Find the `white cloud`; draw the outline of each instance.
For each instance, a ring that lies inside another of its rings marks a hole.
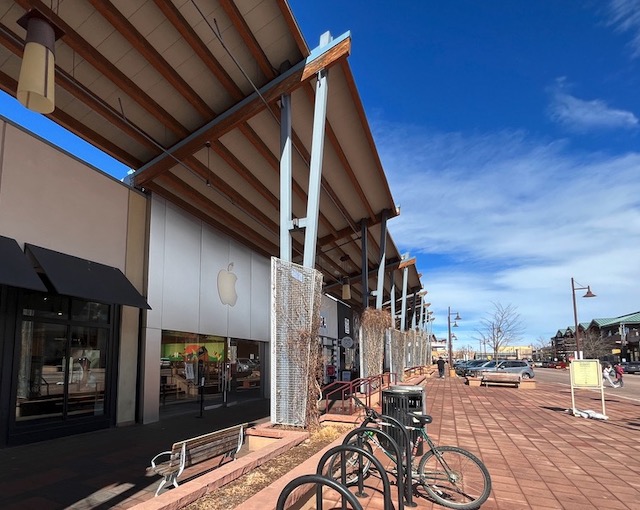
[[[640,57],[640,0],[610,0],[608,7],[608,21],[609,25],[614,27],[618,31],[623,33],[630,32],[632,39],[630,45],[633,52],[633,57]]]
[[[402,204],[402,215],[390,223],[390,230],[400,249],[419,256],[418,266],[436,314],[435,330],[441,336],[446,335],[446,307],[451,306],[463,316],[456,333],[461,344],[478,344],[472,339],[479,319],[491,310],[491,303],[513,304],[521,315],[526,327],[525,343],[530,343],[542,336],[548,338],[573,323],[570,278],[591,285],[598,298],[578,301],[579,320],[583,322],[594,318],[611,317],[640,310],[640,305],[635,298],[640,277],[637,248],[640,244],[640,181],[636,178],[640,167],[640,153],[615,156],[587,153],[572,153],[563,142],[527,140],[523,133],[505,132],[472,136],[426,132],[415,126],[401,126],[378,123],[374,127],[378,147],[396,202]]]
[[[567,92],[564,79],[558,79],[552,90],[552,101],[549,107],[550,117],[556,122],[572,130],[582,132],[597,129],[623,129],[636,128],[639,122],[637,117],[632,112],[611,108],[603,100],[583,100],[575,97]]]

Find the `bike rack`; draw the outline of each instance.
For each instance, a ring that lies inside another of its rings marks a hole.
[[[381,425],[393,426],[397,429],[401,430],[404,438],[405,448],[405,452],[407,460],[406,466],[403,466],[405,470],[405,478],[406,500],[408,506],[413,507],[418,506],[413,501],[412,480],[413,480],[411,471],[413,459],[412,454],[411,439],[408,431],[405,425],[395,418],[387,415],[379,415],[379,418],[385,421],[375,422]]]
[[[332,448],[323,455],[318,464],[317,474],[322,474],[326,463],[333,455],[340,454],[340,464],[342,473],[341,484],[346,486],[346,452],[354,452],[359,454],[358,485],[359,492],[355,495],[360,497],[367,496],[363,491],[363,481],[362,456],[368,458],[374,465],[380,474],[383,482],[384,506],[384,510],[395,510],[391,498],[391,490],[388,476],[381,462],[371,453],[366,450],[363,447],[344,444]],[[360,436],[358,441],[361,442]],[[402,510],[401,506],[398,510]]]
[[[354,510],[363,510],[362,506],[355,496],[344,486],[333,479],[317,474],[301,475],[294,479],[287,484],[282,491],[277,501],[276,510],[284,510],[284,505],[287,499],[293,490],[302,485],[309,484],[316,484],[316,510],[323,510],[322,485],[328,486],[337,492],[342,496],[343,508],[345,508],[345,499],[349,502]]]
[[[343,440],[343,445],[347,445],[350,439],[354,436],[358,435],[358,446],[362,447],[362,433],[367,432],[373,433],[387,439],[392,447],[396,455],[395,460],[397,473],[396,477],[398,490],[398,510],[404,510],[404,504],[407,471],[402,463],[400,449],[396,441],[386,432],[376,428],[370,427],[359,427],[348,433]],[[412,501],[411,494],[411,490],[409,490],[409,497],[407,498],[407,505],[412,507],[417,505]],[[361,493],[364,490],[362,477],[359,477],[358,485],[358,489]],[[409,477],[409,487],[412,488],[412,481]]]

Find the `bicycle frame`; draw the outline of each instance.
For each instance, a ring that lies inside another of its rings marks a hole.
[[[352,395],[357,406],[365,410],[366,416],[361,426],[359,445],[363,446],[362,441],[368,442],[368,450],[379,449],[396,465],[396,475],[405,479],[407,505],[412,506],[412,485],[414,481],[422,485],[433,499],[444,506],[469,510],[477,508],[489,497],[491,489],[491,481],[489,473],[482,461],[466,450],[453,446],[437,446],[428,435],[426,429],[431,420],[430,416],[417,412],[407,412],[411,424],[406,425],[394,417],[382,415],[359,400],[357,396]],[[402,448],[398,444],[399,440],[385,432],[384,426],[402,430]],[[465,474],[470,468],[472,473],[470,491],[465,488]],[[377,431],[385,433],[386,441],[377,437]],[[359,469],[363,470],[361,455]],[[358,434],[358,428],[350,434]],[[463,498],[459,503],[458,497]],[[426,450],[418,455],[422,449]]]
[[[423,455],[430,451],[436,457],[443,468],[448,478],[451,478],[453,472],[442,455],[438,450],[435,444],[428,435],[424,426],[418,427],[405,424],[405,428],[409,431],[419,431],[417,441],[411,446],[412,452],[412,460],[419,458],[416,454],[421,443],[426,443],[428,448],[424,451]],[[394,462],[396,462],[394,453],[384,446],[372,432],[365,432],[366,439],[380,448],[387,457]],[[383,421],[385,417],[381,417],[382,421],[378,421],[368,416],[360,427],[366,427],[372,423],[379,425],[390,425]],[[411,474],[411,479],[419,481],[419,476],[417,470],[414,470],[412,465]]]

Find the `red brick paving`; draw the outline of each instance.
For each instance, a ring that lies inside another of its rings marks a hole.
[[[481,508],[486,510],[553,509],[579,510],[600,509],[640,509],[640,400],[623,398],[607,393],[606,408],[609,421],[578,418],[564,411],[572,406],[569,386],[552,383],[538,383],[535,390],[524,390],[508,387],[468,387],[461,378],[432,379],[425,380],[427,409],[434,419],[427,431],[438,445],[456,445],[469,450],[484,461],[491,474],[493,488],[490,498]],[[576,406],[581,409],[592,409],[599,412],[600,400],[599,392],[577,389]],[[261,493],[242,505],[242,510],[262,510],[275,507],[265,493]],[[361,500],[364,510],[382,509],[382,495],[378,492],[367,490],[373,497]],[[418,509],[444,508],[421,497],[415,497]],[[311,460],[308,466],[302,466],[288,476],[289,480],[300,474],[310,473],[315,467]],[[339,508],[337,496],[332,497],[325,491],[325,498],[333,503],[324,508]],[[394,502],[397,496],[392,487]]]
[[[565,385],[538,382],[534,391],[505,387],[468,387],[461,378],[431,379],[425,380],[427,410],[435,419],[427,430],[438,445],[456,445],[469,450],[483,460],[492,475],[493,490],[482,510],[554,509],[579,510],[602,509],[640,509],[640,398],[625,398],[608,390],[606,404],[609,421],[576,418],[564,411],[571,406],[570,388]],[[127,509],[145,501],[157,508],[174,508],[179,494],[202,491],[203,476],[181,485],[179,490],[170,489],[158,498],[151,498],[160,478],[145,478],[144,470],[152,456],[168,446],[171,440],[196,435],[195,426],[210,430],[242,409],[237,407],[211,413],[203,421],[188,417],[140,427],[115,429],[0,451],[3,473],[0,482],[0,507],[4,509],[114,508]],[[273,508],[282,488],[294,476],[315,472],[319,454],[239,507],[243,510],[268,510]],[[580,390],[576,394],[576,407],[599,411],[600,392]],[[369,489],[370,497],[361,501],[367,510],[382,509],[382,495]],[[419,509],[444,508],[421,497],[415,497]],[[336,497],[326,491],[327,508],[332,508]],[[126,451],[129,461],[123,465],[117,454]],[[395,503],[397,493],[393,485],[392,494]]]

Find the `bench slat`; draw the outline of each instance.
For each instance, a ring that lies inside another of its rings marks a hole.
[[[492,372],[486,372],[482,374],[481,384],[487,386],[493,384],[510,384],[518,387],[521,381],[521,378],[519,374],[508,373]]]
[[[245,423],[192,438],[176,442],[172,446],[170,458],[167,461],[157,464],[153,471],[163,476],[176,471],[180,468],[183,443],[185,446],[185,467],[192,466],[203,461],[235,451],[238,447],[240,431],[245,429],[249,425]]]

